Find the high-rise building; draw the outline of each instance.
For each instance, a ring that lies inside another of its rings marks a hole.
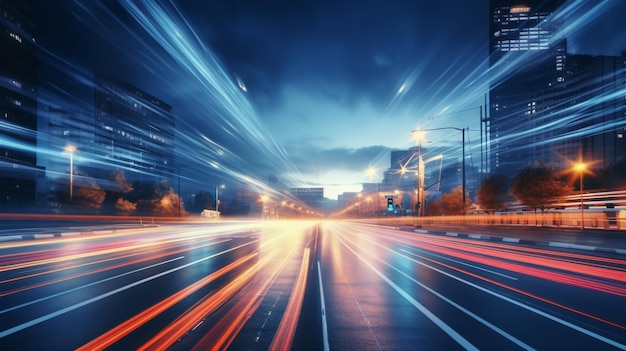
[[[43,173],[37,165],[37,99],[36,95],[37,77],[37,57],[36,30],[34,22],[34,16],[36,9],[36,0],[0,0],[0,206],[5,207],[24,206],[34,204],[36,189],[36,178]]]
[[[289,188],[288,191],[294,198],[313,209],[318,210],[323,209],[324,189],[322,188]]]
[[[492,0],[490,8],[490,68],[493,79],[490,89],[490,107],[486,125],[489,141],[490,171],[510,175],[527,164],[538,162],[561,168],[569,167],[568,161],[576,160],[581,156],[586,160],[602,161],[595,165],[600,168],[614,163],[625,156],[623,137],[625,124],[624,119],[624,108],[626,104],[624,93],[624,57],[595,57],[567,54],[567,40],[556,35],[562,24],[553,19],[559,16],[552,16],[565,1],[559,0],[543,1],[521,0]]]
[[[559,156],[551,162],[557,167],[564,168],[570,166],[567,161],[580,159],[591,164],[593,168],[605,169],[626,158],[626,51],[620,56],[599,56],[567,54],[566,79],[560,83],[561,96],[555,96],[553,100],[558,101],[559,110],[554,113],[558,122],[554,133],[555,137],[552,146],[552,152]]]
[[[490,0],[490,22],[489,26],[490,42],[490,62],[491,66],[503,59],[511,61],[518,58],[508,54],[512,52],[522,53],[530,51],[538,51],[550,49],[553,43],[556,23],[547,19],[565,0]]]
[[[95,107],[94,144],[94,161],[101,168],[110,172],[117,169],[125,171],[127,178],[132,179],[144,178],[148,176],[173,179],[175,175],[174,150],[175,128],[174,118],[171,112],[171,107],[167,104],[144,91],[125,82],[112,79],[98,78],[96,82],[94,101]]]
[[[559,0],[547,1],[519,1],[491,0],[490,7],[489,41],[490,45],[490,66],[494,78],[490,91],[490,110],[487,129],[489,133],[490,147],[490,171],[508,174],[512,173],[525,164],[536,161],[534,147],[541,148],[544,136],[537,132],[544,125],[550,123],[537,114],[548,108],[537,96],[560,80],[564,72],[564,57],[566,50],[566,40],[557,40],[554,36],[556,30],[554,22],[547,20],[550,15],[563,1]]]

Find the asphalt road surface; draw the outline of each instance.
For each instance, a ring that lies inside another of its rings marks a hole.
[[[626,350],[626,265],[624,255],[538,247],[505,242],[480,241],[349,222],[333,221],[314,222],[298,221],[224,221],[208,224],[174,224],[101,232],[93,231],[86,235],[0,242],[0,350],[209,350]]]

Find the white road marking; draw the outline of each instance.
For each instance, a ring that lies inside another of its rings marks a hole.
[[[429,255],[430,255],[453,262],[458,264],[467,266],[475,269],[484,271],[493,274],[497,275],[513,280],[518,280],[517,278],[512,276],[501,273],[481,267],[463,262],[458,260],[446,257],[442,255],[435,254],[431,252],[428,252],[428,250],[419,250],[422,251],[427,251]],[[413,254],[413,253],[409,251],[404,249],[399,250],[409,254]]]
[[[79,308],[126,290],[177,271],[218,256],[240,248],[256,242],[255,240],[206,257],[160,273],[143,279],[94,297],[56,311],[0,332],[0,338],[2,338],[30,327],[46,321]]]
[[[320,295],[321,307],[322,321],[323,343],[324,351],[330,351],[328,336],[328,332],[326,314],[326,310],[324,297],[324,293],[322,281],[322,275],[321,270],[320,263],[321,262],[317,261],[318,274],[319,282]]]
[[[417,263],[470,286],[522,308],[542,316],[555,322],[580,332],[584,334],[622,350],[626,350],[626,345],[622,344],[586,329],[569,322],[558,317],[547,313],[538,309],[491,290],[439,269],[435,267],[407,256],[397,253],[397,254]]]
[[[427,286],[408,275],[397,268],[385,262],[384,263],[388,266],[407,278],[446,302],[478,321],[517,345],[521,348],[527,350],[536,350],[530,346],[486,320],[470,311]]]
[[[337,235],[338,240],[349,250],[383,280],[422,313],[466,350],[473,350],[478,351],[479,349],[472,344],[455,330],[440,319],[424,306],[417,301],[405,291],[372,265],[349,246]]]

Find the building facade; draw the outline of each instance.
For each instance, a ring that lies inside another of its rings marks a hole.
[[[36,179],[44,174],[42,170],[37,164],[37,48],[34,18],[36,11],[36,1],[32,0],[9,1],[0,0],[0,207],[20,207],[34,204],[36,196]]]
[[[124,170],[128,179],[154,177],[158,179],[175,179],[176,173],[174,156],[175,126],[174,118],[169,105],[140,89],[122,81],[106,78],[97,78],[95,84],[94,106],[95,104],[93,161],[102,169],[110,171],[115,170]]]
[[[515,1],[491,0],[490,5],[489,44],[490,50],[490,68],[494,77],[489,92],[490,108],[487,128],[489,135],[490,171],[511,174],[524,165],[536,161],[536,153],[546,152],[542,142],[545,138],[543,126],[550,125],[551,106],[540,98],[548,87],[552,87],[561,80],[565,70],[566,41],[555,39],[556,23],[547,20],[563,1]]]
[[[562,169],[570,167],[571,162],[580,159],[594,163],[594,167],[602,168],[612,165],[625,157],[623,136],[625,129],[625,99],[624,54],[620,57],[577,55],[567,53],[567,40],[556,35],[562,24],[550,17],[565,2],[560,0],[544,1],[516,1],[492,0],[490,8],[490,68],[493,78],[489,93],[490,103],[489,115],[485,122],[489,137],[490,171],[510,176],[526,165],[538,162]]]
[[[295,199],[307,206],[313,209],[319,210],[323,210],[324,200],[324,189],[319,187],[313,187],[311,188],[289,188],[288,191]]]

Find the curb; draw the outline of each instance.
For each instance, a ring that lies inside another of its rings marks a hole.
[[[65,237],[65,238],[70,237],[86,236],[102,234],[111,234],[120,232],[125,230],[132,229],[154,227],[158,227],[155,225],[143,225],[135,228],[111,229],[102,230],[74,231],[67,232],[49,233],[42,233],[28,234],[16,235],[0,236],[0,243],[7,242],[23,240],[30,240],[45,239]]]
[[[609,253],[626,255],[626,249],[618,249],[585,245],[564,243],[562,242],[549,242],[516,238],[510,237],[491,236],[476,234],[468,234],[451,232],[418,229],[400,228],[396,227],[396,229],[402,230],[406,230],[418,233],[438,235],[468,239],[512,243],[526,245],[544,246],[558,248],[572,249],[590,251],[605,253]]]

